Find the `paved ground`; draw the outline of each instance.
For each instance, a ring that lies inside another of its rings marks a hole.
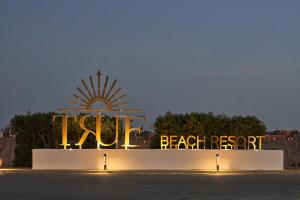
[[[131,200],[138,199],[142,200],[153,199],[174,199],[178,200],[189,199],[244,199],[300,199],[300,173],[289,172],[279,173],[265,173],[260,172],[256,173],[222,173],[218,174],[212,173],[159,172],[145,173],[140,172],[120,173],[108,173],[79,171],[75,172],[53,171],[42,171],[23,170],[19,171],[0,171],[0,200],[31,199],[38,199],[42,200],[53,199],[94,199]]]

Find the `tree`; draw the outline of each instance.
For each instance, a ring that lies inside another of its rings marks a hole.
[[[245,116],[247,117],[237,116],[229,117],[225,115],[215,115],[211,112],[207,113],[196,113],[196,112],[188,114],[173,114],[168,111],[164,116],[158,116],[154,124],[155,133],[150,142],[150,148],[160,148],[160,135],[175,135],[180,136],[185,135],[198,135],[209,136],[214,135],[218,136],[222,135],[255,136],[261,135],[265,133],[266,128],[263,122],[253,116]],[[210,137],[206,137],[208,138],[208,143]]]
[[[61,144],[61,120],[52,121],[52,118],[55,113],[51,112],[47,113],[33,113],[35,114],[28,113],[25,115],[18,115],[14,116],[11,120],[11,125],[12,131],[16,136],[16,144],[14,165],[18,167],[30,167],[32,164],[32,149],[55,148],[63,148],[58,144]],[[116,121],[114,117],[104,116],[102,123],[102,141],[106,143],[110,143],[114,141],[115,135],[115,125]],[[68,140],[71,144],[71,148],[79,148],[74,144],[78,142],[83,132],[78,123],[73,120],[68,120]],[[83,145],[83,148],[96,148],[96,143],[95,136],[90,134]],[[95,118],[87,118],[85,126],[91,130],[95,131]],[[120,125],[120,133],[122,133],[124,128],[121,122]],[[85,114],[83,112],[79,117]]]

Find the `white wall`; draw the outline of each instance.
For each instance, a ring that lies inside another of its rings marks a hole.
[[[279,150],[264,150],[260,151],[248,150],[167,150],[139,149],[135,150],[113,149],[98,150],[96,149],[67,150],[59,149],[33,149],[33,169],[103,169],[104,161],[103,154],[107,154],[107,162],[108,170],[148,170],[152,169],[169,170],[216,170],[216,154],[220,154],[220,170],[283,170],[283,151]]]

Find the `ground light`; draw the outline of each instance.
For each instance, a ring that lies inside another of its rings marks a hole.
[[[218,172],[220,168],[219,164],[220,158],[219,154],[216,154],[216,169]]]
[[[104,168],[105,172],[107,169],[107,165],[106,160],[107,154],[103,154],[104,158]]]

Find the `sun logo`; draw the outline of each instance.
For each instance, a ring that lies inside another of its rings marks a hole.
[[[82,87],[76,87],[76,92],[72,94],[75,99],[68,102],[72,105],[72,108],[62,108],[58,110],[65,111],[87,111],[94,112],[92,111],[99,112],[139,112],[139,109],[121,109],[120,107],[128,105],[129,101],[125,100],[126,96],[122,91],[122,87],[116,87],[117,83],[117,78],[110,84],[109,76],[105,76],[104,82],[102,79],[103,75],[99,69],[96,73],[96,82],[90,74],[88,82],[81,78]],[[99,103],[104,104],[104,108],[93,108]]]
[[[133,120],[138,118],[141,119],[146,120],[145,116],[138,116],[133,114],[142,111],[139,109],[121,109],[120,107],[128,104],[129,102],[124,100],[125,94],[121,92],[121,87],[116,87],[117,82],[116,78],[112,83],[109,83],[109,76],[105,76],[104,83],[101,79],[102,74],[99,69],[96,74],[96,84],[91,76],[89,76],[89,87],[84,79],[81,79],[82,85],[81,87],[77,87],[77,92],[72,94],[76,99],[68,102],[73,106],[70,108],[59,108],[58,110],[64,113],[60,114],[55,114],[52,119],[54,122],[56,118],[62,118],[62,142],[61,144],[66,150],[69,145],[68,140],[68,119],[78,121],[80,127],[83,131],[83,133],[76,145],[81,149],[83,144],[88,136],[89,134],[94,135],[97,142],[97,148],[113,146],[114,144],[116,148],[118,148],[119,134],[119,123],[124,123],[124,142],[122,146],[126,149],[139,146],[137,145],[130,144],[130,135],[134,132],[141,132],[141,125],[137,128],[132,127]],[[108,113],[112,113],[111,117],[115,118],[115,140],[109,144],[104,143],[101,136],[102,132],[102,118]],[[92,117],[95,121],[95,125],[94,129],[88,129],[85,125],[85,120]],[[96,103],[103,103],[105,108],[94,108]],[[75,115],[68,112],[84,112],[84,115]],[[87,114],[92,113],[94,114]]]

